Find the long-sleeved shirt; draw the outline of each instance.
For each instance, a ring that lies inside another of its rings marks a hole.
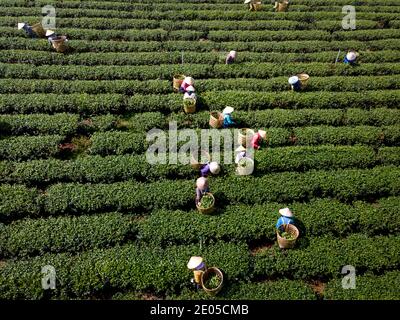
[[[231,114],[224,114],[224,116],[223,127],[226,128],[230,126],[236,125],[235,124],[235,122],[234,122],[232,117]]]
[[[25,24],[22,29],[26,32],[26,34],[32,38],[36,38],[37,36],[35,32],[33,31],[32,27],[27,24]]]
[[[184,81],[183,81],[179,89],[179,90],[181,93],[185,93],[187,89],[190,85]]]
[[[226,59],[226,64],[230,64],[234,63],[235,59],[233,56],[229,55],[228,55]]]
[[[281,226],[285,224],[294,224],[294,219],[289,217],[281,216],[278,220],[276,224],[276,227],[277,229]]]
[[[203,165],[200,170],[200,173],[202,177],[207,177],[210,173],[210,166],[207,162],[207,164]]]
[[[240,160],[246,157],[246,153],[247,152],[244,151],[240,152],[237,154],[235,159],[235,163],[238,164]]]
[[[259,149],[261,145],[262,139],[261,135],[257,132],[257,133],[253,135],[251,142],[252,147],[255,149]]]

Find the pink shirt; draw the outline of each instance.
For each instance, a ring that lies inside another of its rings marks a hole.
[[[259,149],[260,147],[261,142],[262,140],[261,136],[257,131],[257,133],[253,135],[251,142],[252,147],[255,149]]]

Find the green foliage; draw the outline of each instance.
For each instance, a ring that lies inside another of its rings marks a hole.
[[[28,219],[16,221],[12,223],[3,229],[0,235],[0,256],[7,257],[11,257],[31,255],[41,255],[46,252],[74,252],[96,248],[104,248],[111,247],[124,242],[135,234],[136,230],[136,226],[132,217],[123,215],[116,213],[103,214],[105,215],[72,217],[59,217],[43,219]]]
[[[53,265],[57,272],[57,287],[49,294],[53,297],[68,297],[89,298],[97,293],[102,292],[105,288],[139,290],[153,289],[157,292],[163,291],[172,292],[179,288],[187,287],[192,273],[185,267],[191,255],[202,255],[208,265],[219,265],[227,279],[243,278],[249,271],[250,258],[245,245],[241,244],[234,244],[218,243],[211,246],[204,247],[201,251],[198,246],[173,246],[166,248],[131,245],[91,251],[72,256],[68,254],[46,255],[28,260],[23,260],[14,262],[10,261],[0,269],[0,298],[5,299],[39,299],[44,297],[44,291],[41,286],[41,268],[45,265]]]
[[[17,161],[51,157],[56,155],[59,150],[59,145],[64,139],[64,137],[57,135],[45,135],[41,136],[23,136],[10,138],[0,139],[0,159],[17,160]]]
[[[20,216],[28,215],[32,215],[39,214],[40,210],[39,192],[35,189],[29,189],[24,186],[14,185],[5,185],[0,185],[0,193],[1,197],[0,206],[0,220],[11,217],[16,218]]]
[[[342,286],[342,280],[338,279],[328,282],[327,286],[324,292],[324,298],[328,300],[398,300],[399,297],[398,290],[400,283],[400,271],[391,271],[380,275],[374,275],[370,274],[356,277],[356,290],[344,290]]]
[[[371,237],[356,234],[344,239],[334,239],[330,237],[325,237],[309,239],[309,242],[300,249],[283,251],[276,247],[266,251],[256,254],[255,259],[254,272],[256,276],[272,277],[270,276],[290,277],[295,279],[326,278],[342,278],[341,271],[342,267],[346,265],[352,265],[361,270],[369,270],[372,272],[378,272],[384,268],[387,269],[396,268],[399,264],[400,257],[396,253],[399,249],[399,238],[395,236],[381,236]]]
[[[65,136],[75,133],[78,127],[78,123],[79,115],[63,113],[61,114],[49,115],[41,114],[19,115],[0,115],[0,131],[2,135],[18,135],[27,134],[34,135],[57,134]]]

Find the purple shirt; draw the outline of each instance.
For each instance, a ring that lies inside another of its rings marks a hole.
[[[201,176],[203,177],[207,177],[210,172],[210,166],[208,163],[206,164],[205,165],[201,167],[200,172]]]

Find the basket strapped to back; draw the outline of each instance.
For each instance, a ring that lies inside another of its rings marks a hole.
[[[209,123],[212,128],[221,128],[223,124],[223,114],[219,112],[211,112],[210,114],[210,118]]]
[[[41,23],[38,23],[36,24],[31,27],[33,31],[38,37],[43,37],[41,38],[45,37],[45,30],[43,28]]]
[[[65,36],[61,36],[56,39],[51,40],[53,46],[56,51],[62,53],[66,51],[67,47],[65,43],[66,39],[66,37]]]

